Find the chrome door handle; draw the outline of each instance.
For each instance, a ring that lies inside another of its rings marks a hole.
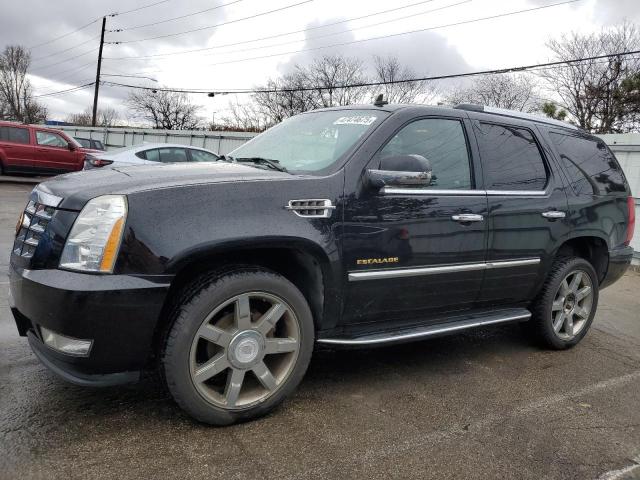
[[[463,223],[468,222],[479,222],[484,220],[483,216],[478,214],[457,214],[451,216],[451,219],[455,221]]]
[[[552,210],[541,213],[542,216],[548,219],[559,219],[564,218],[566,217],[566,213],[562,211],[561,211]]]

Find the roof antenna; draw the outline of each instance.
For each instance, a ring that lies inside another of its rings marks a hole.
[[[381,107],[388,104],[389,102],[383,99],[383,94],[379,94],[376,98],[374,102],[374,106]]]

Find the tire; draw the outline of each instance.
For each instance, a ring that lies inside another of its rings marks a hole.
[[[540,292],[532,305],[532,319],[528,322],[530,327],[544,345],[548,348],[559,350],[573,347],[580,342],[588,332],[596,312],[599,295],[598,277],[592,265],[583,258],[573,257],[564,257],[555,261]],[[574,282],[578,282],[573,289]],[[590,287],[588,293],[586,287]]]
[[[311,311],[302,293],[287,279],[271,271],[248,267],[200,277],[183,290],[173,311],[172,322],[161,358],[161,366],[168,390],[179,405],[196,420],[212,425],[223,426],[260,417],[273,409],[295,390],[306,372],[314,346],[314,326]]]

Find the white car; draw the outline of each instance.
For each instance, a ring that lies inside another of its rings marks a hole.
[[[162,163],[191,162],[210,162],[219,160],[219,155],[209,150],[196,147],[177,144],[155,143],[146,143],[140,145],[125,147],[104,152],[93,152],[85,156],[84,167],[85,170],[109,166],[113,167],[121,166]]]

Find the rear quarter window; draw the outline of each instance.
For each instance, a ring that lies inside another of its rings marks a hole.
[[[10,127],[2,126],[0,129],[0,141],[23,144],[30,144],[30,139],[29,130],[25,128],[14,127]]]
[[[484,172],[486,188],[490,190],[537,191],[545,189],[547,181],[547,172],[543,158],[537,143],[531,131],[527,129],[513,126],[480,122],[474,125]]]
[[[569,176],[569,181],[575,193],[579,195],[604,195],[627,191],[624,174],[613,154],[602,140],[590,137],[550,132],[550,137],[560,156],[560,161],[565,168]]]

